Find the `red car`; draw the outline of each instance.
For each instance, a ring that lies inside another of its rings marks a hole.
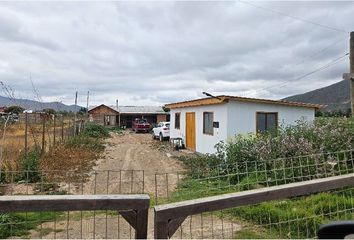
[[[136,118],[132,123],[132,127],[133,131],[138,132],[149,132],[150,128],[150,124],[148,123],[146,119],[144,119]]]

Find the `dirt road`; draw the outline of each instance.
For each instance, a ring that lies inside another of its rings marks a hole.
[[[76,194],[107,194],[130,193],[148,193],[152,196],[164,197],[173,191],[173,186],[177,186],[177,179],[175,174],[168,175],[168,183],[162,182],[156,178],[155,174],[175,173],[183,170],[182,164],[176,159],[168,156],[165,151],[158,150],[162,145],[156,140],[152,140],[150,134],[137,134],[127,131],[123,134],[112,134],[111,138],[107,139],[107,145],[104,156],[98,160],[96,165],[93,170],[90,179],[80,188],[76,189]],[[77,215],[80,213],[72,213],[66,219],[55,222],[42,223],[41,229],[49,229],[47,234],[43,234],[44,238],[128,238],[134,237],[134,231],[125,221],[121,216],[117,215],[112,216],[100,213],[94,216],[93,215],[81,217]],[[204,214],[187,218],[180,229],[174,235],[175,238],[232,238],[233,233],[241,228],[239,224],[208,214]],[[149,238],[153,238],[153,229],[154,213],[152,208],[149,212],[148,235]],[[32,232],[31,236],[34,238],[42,237],[41,232],[37,230]],[[159,186],[157,191],[156,184]],[[53,225],[55,228],[53,232]]]
[[[84,194],[95,194],[134,193],[147,193],[154,195],[156,191],[155,186],[155,174],[170,173],[175,173],[183,170],[182,164],[175,158],[168,157],[166,153],[157,149],[160,144],[157,140],[153,140],[150,134],[138,134],[127,131],[123,134],[112,134],[111,138],[107,139],[107,145],[104,156],[98,160],[94,170],[95,174],[91,174],[91,178],[89,182],[85,184],[84,190]],[[176,185],[177,180],[170,176],[169,186]],[[159,188],[159,195],[163,194]],[[164,146],[168,146],[166,142]]]

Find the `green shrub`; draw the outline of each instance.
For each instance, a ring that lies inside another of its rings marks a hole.
[[[240,181],[251,173],[260,171],[265,174],[269,185],[275,185],[297,181],[309,180],[315,177],[340,174],[347,172],[353,172],[353,162],[343,160],[347,157],[339,154],[334,157],[330,155],[320,155],[318,154],[353,149],[354,147],[354,122],[353,118],[348,119],[344,118],[319,118],[313,123],[309,123],[301,121],[295,126],[279,127],[276,131],[272,131],[257,135],[252,134],[246,135],[238,135],[226,142],[221,142],[216,145],[216,154],[199,156],[191,158],[182,158],[189,172],[191,177],[197,178],[205,176],[214,176],[222,174],[237,174],[237,181],[234,182]],[[331,160],[338,162],[334,167],[327,163]],[[297,156],[312,155],[311,157],[299,157]]]
[[[216,145],[216,154],[180,158],[187,170],[187,175],[179,185],[178,189],[172,196],[172,202],[176,199],[181,200],[213,195],[233,191],[241,191],[282,184],[301,181],[353,172],[354,168],[352,160],[354,144],[354,118],[318,118],[314,123],[298,122],[297,126],[280,127],[276,130],[259,135],[239,135],[226,142],[221,142]],[[350,188],[339,193],[323,193],[295,199],[268,202],[257,205],[241,207],[225,211],[230,218],[245,220],[269,228],[270,232],[276,232],[281,238],[307,238],[315,236],[320,224],[333,220],[353,219],[354,213],[352,205],[353,192]],[[344,151],[350,150],[344,153],[329,154],[333,152]],[[250,233],[246,232],[246,236]]]
[[[200,155],[191,157],[185,156],[183,156],[178,159],[183,162],[186,167],[188,171],[188,175],[192,177],[193,178],[203,178],[203,177],[212,175],[221,174],[221,173],[216,172],[219,171],[218,165],[219,167],[223,162],[223,160],[215,155]]]
[[[31,150],[26,154],[22,154],[19,161],[20,165],[20,174],[18,175],[18,179],[15,180],[19,181],[24,181],[33,183],[38,181],[41,179],[40,168],[39,170],[40,153],[41,155],[39,148],[35,148]]]
[[[103,126],[97,124],[91,123],[89,125],[88,123],[85,127],[83,134],[84,135],[95,138],[104,138],[109,136],[109,132],[107,128]]]
[[[123,133],[123,128],[118,126],[112,126],[114,127],[110,127],[106,129],[110,132],[114,132],[119,134]]]
[[[65,146],[75,148],[86,148],[98,151],[103,151],[105,147],[100,139],[90,137],[84,134],[85,135],[80,135],[69,138],[67,142],[66,141]]]

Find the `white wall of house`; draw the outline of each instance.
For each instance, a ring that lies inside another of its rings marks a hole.
[[[278,126],[296,125],[297,120],[303,119],[306,121],[313,121],[315,117],[315,109],[302,107],[281,105],[271,104],[255,103],[247,102],[242,102],[231,100],[227,103],[228,107],[228,127],[227,134],[228,138],[232,137],[238,134],[256,133],[256,112],[278,112]]]
[[[211,153],[215,152],[214,145],[227,138],[227,104],[219,104],[217,105],[210,105],[193,107],[183,108],[171,109],[170,114],[170,123],[171,121],[170,130],[170,137],[172,138],[181,137],[185,143],[186,120],[186,112],[195,112],[196,130],[196,151],[202,153]],[[214,133],[212,136],[203,133],[203,112],[213,112],[214,122],[219,122],[219,128],[214,128]],[[175,113],[180,112],[180,129],[175,129]]]
[[[170,120],[171,124],[170,129],[170,137],[172,138],[181,137],[185,143],[186,120],[186,112],[195,112],[196,128],[196,151],[202,153],[214,153],[215,149],[214,146],[221,141],[225,141],[230,138],[238,134],[256,133],[256,112],[278,112],[278,125],[295,125],[298,120],[303,119],[307,121],[313,121],[315,117],[315,109],[311,108],[281,105],[245,102],[231,100],[227,103],[221,104],[200,106],[171,109],[170,114]],[[214,133],[212,136],[203,133],[203,112],[214,112],[214,122],[219,122],[219,128],[214,128]],[[180,113],[180,129],[175,129],[175,113]]]

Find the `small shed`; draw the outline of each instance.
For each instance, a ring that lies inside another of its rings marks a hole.
[[[164,111],[163,107],[159,106],[119,106],[118,108],[115,106],[109,106],[102,104],[97,106],[90,107],[88,112],[89,114],[89,121],[94,122],[101,125],[110,126],[124,126],[128,128],[132,127],[132,121],[136,118],[142,118],[146,119],[150,123],[155,124],[161,121],[169,121],[169,113]]]
[[[90,122],[94,122],[100,125],[109,126],[113,126],[117,125],[118,121],[118,117],[119,113],[117,110],[112,107],[101,104],[101,105],[90,108],[88,112],[89,114],[89,120]]]
[[[215,153],[215,145],[221,141],[225,141],[235,135],[262,132],[278,127],[280,124],[285,125],[295,125],[298,120],[313,121],[315,117],[315,110],[324,107],[323,105],[275,100],[261,99],[222,95],[215,97],[198,99],[168,104],[165,106],[170,109],[171,122],[170,129],[170,138],[182,138],[187,149],[202,153]]]

